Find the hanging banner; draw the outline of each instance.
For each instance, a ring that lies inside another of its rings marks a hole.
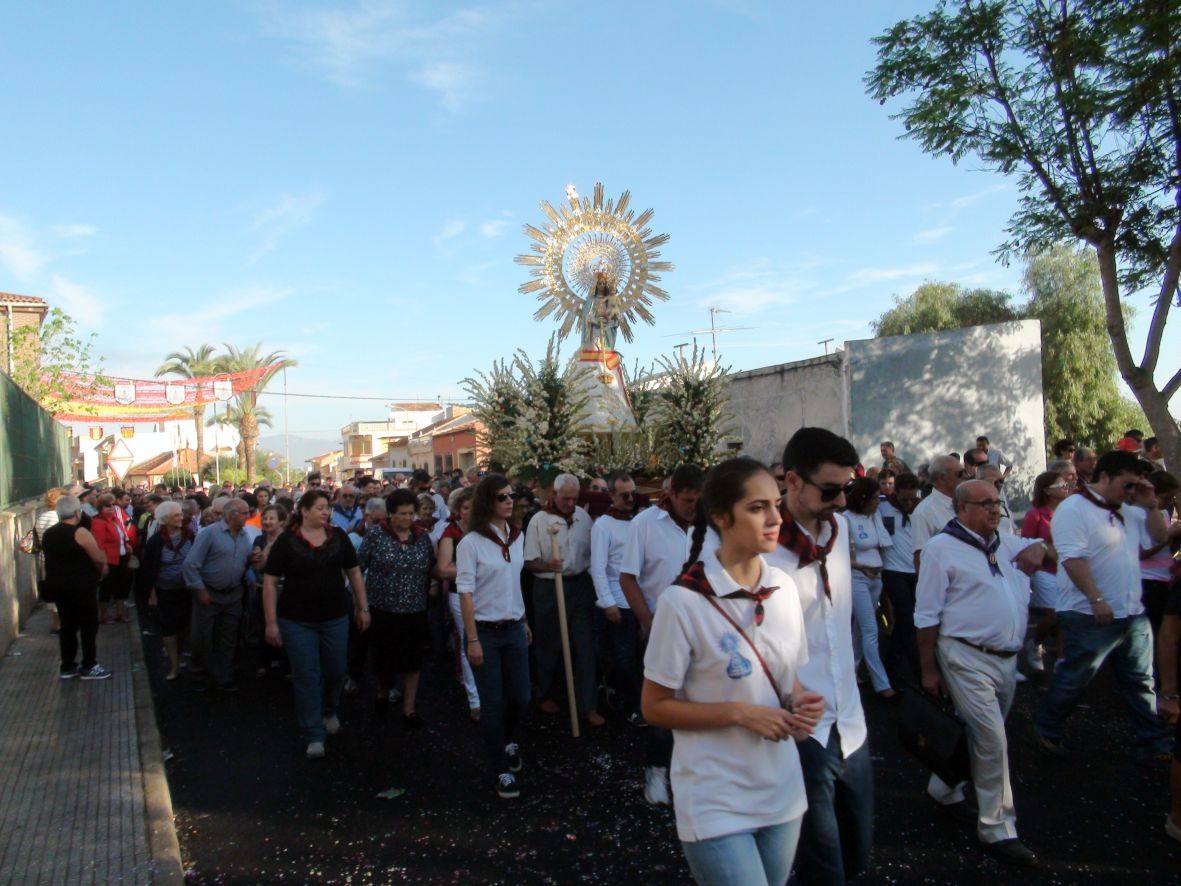
[[[101,440],[103,436],[103,428],[100,426],[89,428],[89,436],[91,440]]]
[[[135,431],[134,426],[124,426],[119,429],[122,439],[129,439],[134,437]]]
[[[136,393],[135,381],[119,381],[114,384],[114,396],[115,402],[121,405],[129,405],[135,401]]]
[[[100,385],[93,375],[70,374],[64,378],[68,396],[65,402],[57,401],[54,416],[60,422],[121,422],[182,420],[192,419],[192,408],[219,402],[224,402],[239,394],[256,388],[262,380],[267,379],[278,369],[278,363],[246,371],[218,376],[169,381],[158,379],[105,378]]]

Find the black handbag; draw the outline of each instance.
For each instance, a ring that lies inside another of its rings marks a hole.
[[[966,725],[955,713],[950,703],[933,697],[917,687],[905,685],[899,688],[898,737],[904,748],[950,787],[970,779],[971,775]]]

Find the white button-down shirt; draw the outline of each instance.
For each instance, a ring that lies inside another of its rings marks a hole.
[[[456,589],[458,593],[472,595],[476,621],[493,621],[518,620],[524,617],[525,611],[521,589],[521,571],[524,565],[523,538],[519,535],[510,546],[510,560],[506,562],[500,545],[477,532],[468,532],[458,544],[456,554]]]
[[[648,608],[654,612],[659,597],[681,573],[690,552],[691,533],[681,529],[666,510],[659,507],[650,507],[630,520],[628,538],[620,566],[620,572],[635,576]]]
[[[1022,646],[1027,626],[1030,589],[1029,578],[1009,561],[1027,547],[1041,542],[1002,533],[995,558],[1002,575],[993,575],[986,554],[949,534],[940,533],[925,546],[917,584],[914,623],[916,628],[938,627],[940,635],[959,638],[993,651],[1018,651]],[[983,537],[964,528],[983,544]]]
[[[1112,512],[1093,504],[1079,493],[1067,497],[1055,511],[1051,523],[1051,533],[1060,564],[1072,559],[1080,559],[1088,565],[1096,588],[1112,609],[1115,619],[1143,614],[1139,555],[1141,535],[1139,524],[1143,511],[1136,515],[1132,506],[1122,505],[1119,512],[1124,517],[1124,523]],[[1071,580],[1065,568],[1060,567],[1056,575],[1059,594],[1058,610],[1094,614],[1090,602]]]
[[[604,514],[594,522],[591,533],[591,547],[590,572],[596,595],[596,606],[605,609],[612,607],[629,608],[619,582],[622,561],[629,533],[631,521],[618,519]]]
[[[524,553],[526,561],[538,559],[549,560],[552,554],[551,527],[556,527],[560,555],[563,560],[563,576],[575,576],[586,572],[590,568],[592,519],[584,509],[575,505],[572,525],[568,525],[564,517],[542,510],[532,517],[525,532]],[[536,578],[553,580],[554,572],[536,572]]]
[[[921,552],[928,541],[941,531],[949,521],[955,518],[955,511],[953,499],[936,489],[932,489],[929,495],[921,500],[911,515],[911,535],[914,552]]]
[[[781,545],[763,558],[769,565],[782,570],[796,583],[803,612],[809,659],[798,671],[798,677],[803,687],[824,696],[825,712],[811,736],[825,747],[833,725],[839,728],[842,753],[847,757],[863,745],[868,735],[856,679],[852,635],[852,585],[847,526],[844,516],[837,514],[836,521],[838,536],[826,561],[832,600],[827,600],[816,562],[800,569],[798,556]],[[822,547],[827,543],[830,531],[824,524],[818,544]]]

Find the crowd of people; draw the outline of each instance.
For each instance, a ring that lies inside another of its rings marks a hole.
[[[430,728],[418,711],[419,675],[432,655],[453,671],[486,752],[490,787],[505,800],[521,795],[526,756],[521,726],[532,706],[550,717],[568,709],[591,732],[615,716],[636,730],[644,799],[653,806],[672,806],[687,862],[698,883],[785,883],[792,870],[801,883],[841,883],[867,869],[874,842],[873,768],[860,682],[886,705],[911,692],[949,698],[967,734],[971,769],[955,784],[932,774],[926,791],[938,811],[974,824],[982,849],[1003,862],[1031,867],[1039,860],[1018,834],[1004,723],[1019,681],[1038,673],[1049,683],[1034,723],[1038,751],[1050,759],[1068,758],[1067,723],[1082,694],[1108,659],[1133,732],[1136,763],[1172,769],[1173,805],[1165,832],[1181,841],[1181,737],[1170,737],[1178,718],[1178,646],[1181,641],[1178,486],[1153,441],[1133,431],[1102,456],[1063,439],[1033,484],[1032,505],[1019,521],[1006,493],[1013,463],[982,435],[968,451],[939,454],[913,472],[884,441],[881,466],[864,467],[850,442],[823,428],[801,428],[772,466],[737,456],[708,469],[684,464],[647,488],[623,471],[589,479],[561,473],[544,487],[474,470],[440,477],[357,478],[335,487],[314,474],[292,487],[196,489],[98,490],[80,486],[51,491],[37,527],[45,569],[44,592],[60,632],[62,679],[109,677],[94,655],[98,625],[125,620],[132,605],[154,618],[168,655],[168,678],[198,692],[235,692],[242,674],[289,673],[300,737],[307,759],[321,759],[340,728],[340,697],[374,686],[373,716],[385,721],[396,704],[405,730]]]

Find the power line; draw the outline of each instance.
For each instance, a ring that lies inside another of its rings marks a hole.
[[[313,394],[289,392],[285,395],[282,391],[254,390],[253,392],[260,395],[298,397],[320,399],[373,401],[388,403],[461,403],[466,401],[455,398],[447,398],[437,397],[433,398],[415,397],[386,397],[351,395],[337,395]]]

